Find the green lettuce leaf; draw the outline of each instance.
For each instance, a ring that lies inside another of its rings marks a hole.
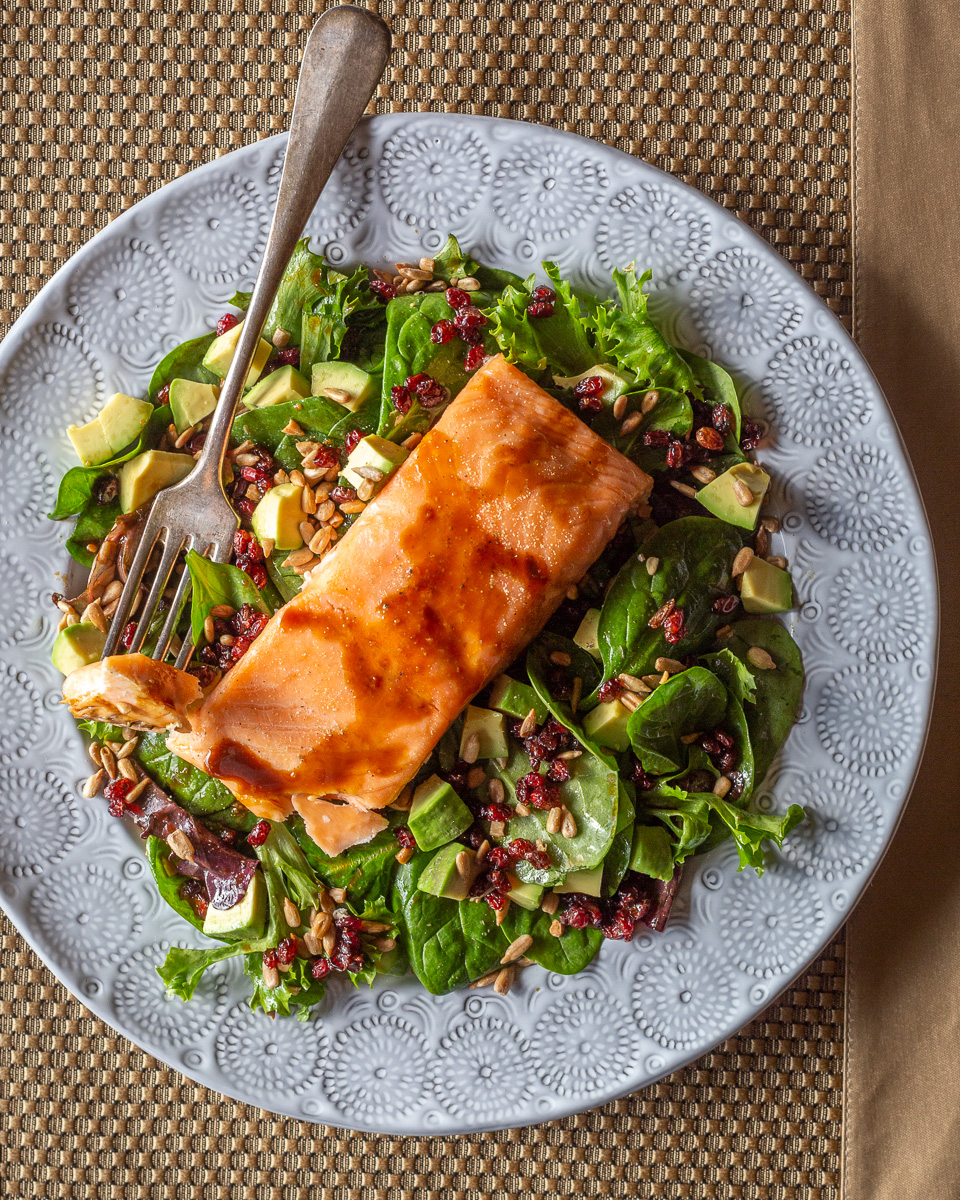
[[[301,317],[304,308],[324,293],[326,286],[324,257],[310,250],[308,237],[297,242],[286,268],[276,295],[268,313],[262,336],[270,342],[276,331],[281,328],[289,335],[290,345],[299,346],[301,341]]]
[[[326,362],[338,359],[351,319],[365,310],[381,313],[382,309],[379,301],[369,289],[366,269],[361,267],[348,276],[332,271],[328,275],[327,286],[332,289],[319,296],[303,309],[301,328],[301,345],[300,370],[309,377],[309,370],[314,362]]]
[[[276,988],[266,988],[263,979],[263,962],[262,953],[252,953],[245,956],[244,971],[253,984],[253,991],[249,1000],[250,1008],[272,1015],[288,1016],[295,1011],[299,1021],[310,1020],[310,1009],[324,998],[326,987],[325,981],[313,979],[310,969],[310,961],[299,957],[295,958],[289,969],[279,974],[280,983]]]

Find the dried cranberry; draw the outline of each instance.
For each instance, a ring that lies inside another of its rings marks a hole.
[[[95,483],[93,497],[98,506],[112,503],[117,497],[119,490],[119,481],[117,475],[107,474],[98,478]]]
[[[601,930],[604,938],[616,940],[630,940],[633,936],[635,923],[627,911],[618,908],[601,924]]]
[[[126,807],[126,798],[133,789],[134,785],[133,781],[121,777],[108,783],[104,790],[104,795],[109,803],[108,812],[113,816],[122,816]]]
[[[605,702],[618,698],[624,689],[618,679],[610,679],[603,682],[600,687],[598,693],[598,697],[600,701]]]
[[[602,911],[596,901],[581,893],[573,893],[567,899],[567,905],[559,918],[562,924],[578,929],[582,929],[589,926],[599,927],[603,919]]]
[[[525,860],[537,869],[547,869],[551,862],[549,852],[538,847],[528,839],[518,838],[509,844],[509,851],[514,858]]]
[[[485,831],[481,825],[474,824],[461,836],[460,841],[472,849],[477,850],[483,842],[487,840],[487,836]]]
[[[219,830],[218,835],[220,841],[229,846],[235,846],[239,835],[237,830],[228,827],[224,827]]]
[[[515,849],[515,843],[510,843],[509,846],[495,846],[489,850],[484,862],[497,869],[505,869],[511,864],[514,859]]]
[[[362,433],[358,430],[351,430],[346,435],[344,441],[344,447],[348,455],[353,451],[362,439]]]
[[[713,603],[712,608],[713,612],[725,615],[730,615],[738,608],[740,601],[738,596],[733,594],[718,597]]]
[[[490,821],[506,822],[510,820],[513,814],[511,809],[505,805],[493,803],[481,806],[480,813],[481,818]]]
[[[269,969],[276,969],[279,961],[276,949],[270,949],[263,952],[262,960],[264,968]]]
[[[656,785],[656,779],[648,774],[643,768],[639,761],[636,761],[630,773],[630,779],[638,789],[644,791],[653,789]]]
[[[668,431],[654,429],[646,431],[643,435],[642,441],[644,446],[648,448],[664,448],[668,446],[671,440]]]
[[[254,534],[244,530],[239,530],[234,534],[233,545],[233,552],[236,557],[247,557],[255,560],[262,559],[262,549]]]
[[[471,372],[479,368],[483,363],[485,356],[484,348],[480,345],[470,347],[465,357],[464,362],[464,367],[466,371]]]
[[[403,849],[412,848],[416,847],[416,840],[411,830],[406,826],[397,826],[394,831],[394,835],[398,843]]]
[[[187,901],[199,919],[205,919],[209,906],[209,900],[203,880],[191,879],[184,882],[179,889],[180,896]]]
[[[369,285],[370,289],[381,301],[386,302],[393,299],[396,295],[396,288],[392,283],[385,280],[377,279],[372,279]]]
[[[493,909],[498,912],[504,909],[507,903],[507,897],[499,891],[491,891],[485,898],[486,903]]]
[[[679,468],[683,462],[683,446],[681,442],[677,440],[671,440],[667,449],[666,460],[666,467],[673,469]]]
[[[447,397],[447,390],[440,382],[423,372],[407,378],[405,386],[416,394],[420,404],[424,409],[430,409],[444,402]]]
[[[394,385],[391,389],[391,401],[394,407],[401,415],[405,415],[409,410],[411,406],[413,397],[411,391],[406,387],[402,385]]]
[[[262,846],[265,842],[271,831],[271,823],[265,819],[260,819],[251,831],[247,834],[247,841],[249,845],[256,847]]]
[[[297,943],[295,937],[284,937],[278,944],[276,949],[278,965],[290,965],[296,956],[297,948]]]
[[[598,396],[603,393],[605,386],[603,378],[599,376],[589,376],[578,381],[573,389],[574,393],[577,397],[587,397]]]
[[[764,430],[762,425],[755,421],[745,419],[742,423],[740,442],[741,448],[748,451],[755,449],[763,437]]]
[[[137,626],[137,621],[130,621],[124,628],[121,638],[121,644],[123,648],[129,650],[132,646]]]
[[[554,302],[556,298],[556,293],[553,289],[546,285],[538,285],[531,291],[531,300],[538,301]]]
[[[454,320],[455,327],[459,330],[467,328],[477,328],[486,325],[487,319],[483,312],[478,308],[472,305],[460,309],[456,313]]]
[[[359,934],[362,929],[362,923],[360,918],[346,912],[338,912],[334,917],[334,921],[338,929],[342,932],[354,934]]]
[[[728,406],[722,404],[714,407],[711,416],[712,425],[723,437],[732,432],[734,428],[734,419],[732,411]]]
[[[292,366],[299,369],[300,359],[300,351],[298,347],[291,346],[280,349],[276,357],[281,366]]]
[[[256,507],[256,503],[252,500],[245,497],[234,501],[235,506],[239,512],[241,516],[247,518],[251,517]]]
[[[535,319],[540,319],[552,317],[555,311],[553,303],[546,301],[533,301],[527,308],[526,312],[529,317]]]
[[[452,340],[457,336],[457,328],[451,320],[447,319],[442,319],[434,324],[430,333],[430,338],[431,342],[441,345],[446,344]]]
[[[703,448],[713,452],[723,451],[724,446],[724,440],[722,435],[716,430],[706,426],[697,429],[695,436],[697,441]]]
[[[164,385],[158,392],[156,398],[156,406],[161,407],[167,405],[169,401],[169,395],[170,389],[169,385]]]
[[[322,980],[331,972],[332,968],[329,959],[325,958],[317,958],[312,963],[310,968],[312,977],[316,980]]]
[[[447,303],[455,310],[461,309],[471,305],[472,301],[470,295],[462,289],[455,287],[450,287],[446,289],[445,296]]]
[[[239,323],[240,319],[236,314],[226,313],[218,321],[216,327],[216,335],[220,336],[232,329]]]
[[[735,744],[734,738],[727,732],[721,729],[716,729],[713,735],[718,744],[726,750],[732,749]]]
[[[458,335],[463,342],[472,347],[482,346],[483,342],[483,332],[481,328],[476,326],[465,326],[458,329]]]
[[[603,411],[603,402],[598,396],[586,396],[579,399],[578,406],[581,411],[595,413]]]
[[[680,642],[686,634],[683,611],[675,608],[665,619],[663,623],[663,629],[665,640],[669,643],[674,645]]]
[[[342,485],[338,485],[333,488],[330,493],[330,497],[335,503],[340,504],[346,502],[350,502],[356,499],[356,493],[354,489],[348,486]]]
[[[547,778],[555,783],[562,783],[568,781],[571,776],[570,768],[565,760],[557,759],[551,763],[547,773]]]

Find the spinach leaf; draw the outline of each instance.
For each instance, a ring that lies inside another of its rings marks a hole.
[[[746,708],[745,717],[753,749],[756,784],[761,782],[794,725],[804,685],[804,673],[800,650],[786,628],[775,620],[740,620],[732,626],[734,634],[720,645],[737,657],[752,676],[756,687],[755,703]],[[748,661],[748,652],[752,645],[767,651],[777,665],[775,670],[760,670]]]
[[[314,253],[309,249],[309,237],[298,240],[287,265],[276,295],[268,313],[262,336],[270,342],[277,329],[282,329],[289,334],[291,344],[299,347],[301,339],[301,315],[303,308],[325,291],[325,263],[322,256]]]
[[[530,912],[512,903],[500,928],[509,943],[525,933],[533,937],[533,943],[524,954],[547,970],[564,975],[576,974],[585,969],[596,955],[603,941],[603,936],[599,929],[589,927],[582,930],[566,927],[561,937],[555,937],[548,931],[556,916],[545,913],[541,908]]]
[[[195,816],[218,813],[232,806],[234,802],[234,796],[219,780],[212,778],[175,755],[168,749],[165,734],[155,733],[143,733],[139,737],[136,753],[137,759],[151,778],[189,812]]]
[[[756,703],[756,680],[754,674],[745,661],[738,658],[730,649],[726,648],[712,651],[701,656],[701,661],[720,678],[726,688],[742,703]]]
[[[727,705],[727,691],[718,678],[710,671],[702,667],[692,667],[673,676],[654,690],[629,718],[628,731],[632,747],[646,772],[659,775],[675,773],[683,769],[688,757],[688,749],[680,740],[684,734],[714,730],[723,718]]]
[[[169,861],[171,852],[166,843],[160,837],[150,836],[147,840],[146,851],[151,870],[159,892],[164,901],[182,918],[199,930],[203,930],[203,923],[187,900],[182,897],[180,889],[185,880],[184,876],[177,874],[171,874],[166,865]]]
[[[161,361],[153,373],[148,388],[149,398],[155,403],[158,392],[176,378],[181,378],[209,384],[219,385],[221,381],[217,376],[202,366],[202,360],[216,336],[214,332],[189,340],[172,349]]]
[[[93,564],[94,554],[86,548],[89,542],[102,540],[110,531],[121,515],[120,503],[117,499],[103,506],[91,501],[77,519],[73,532],[66,542],[67,550],[77,562],[88,568]]]
[[[527,653],[526,666],[530,682],[539,698],[550,713],[596,755],[612,763],[608,753],[587,738],[582,729],[579,718],[573,713],[568,699],[562,699],[554,695],[550,686],[551,675],[558,669],[550,661],[551,654],[558,653],[571,659],[565,671],[569,681],[581,679],[581,695],[587,696],[600,683],[600,672],[594,657],[570,639],[546,630],[530,646]]]
[[[678,392],[691,392],[699,396],[700,387],[690,367],[678,351],[669,344],[651,320],[647,311],[647,298],[641,290],[650,277],[650,271],[638,278],[632,266],[624,270],[614,269],[613,276],[618,292],[620,307],[610,303],[600,304],[587,320],[594,332],[600,361],[613,363],[627,372],[644,388],[665,387]]]
[[[668,829],[663,825],[638,825],[634,826],[630,862],[630,869],[648,876],[666,881],[672,879],[675,869],[674,851]]]
[[[613,841],[603,861],[602,890],[606,897],[615,893],[629,866],[632,846],[635,815],[635,807],[633,799],[633,785],[621,780],[619,787],[617,821]]]
[[[286,567],[286,560],[290,552],[279,552],[275,550],[272,554],[265,559],[265,565],[271,581],[276,588],[283,602],[287,602],[300,592],[303,585],[303,578],[291,569]]]
[[[231,442],[236,445],[247,439],[264,446],[275,454],[285,439],[291,442],[306,440],[320,441],[325,439],[332,428],[344,418],[345,410],[343,406],[325,397],[309,397],[304,399],[249,410],[235,418],[231,432]],[[293,439],[282,432],[292,419],[305,431]]]
[[[227,303],[236,308],[245,311],[249,308],[250,301],[252,296],[252,292],[236,291]]]
[[[727,449],[738,449],[741,429],[741,410],[736,386],[729,373],[717,364],[687,351],[677,351],[687,363],[701,388],[704,400],[714,406],[722,404],[731,409],[734,417],[734,432],[727,437],[731,443]]]
[[[434,897],[418,890],[417,881],[432,857],[430,853],[419,853],[397,871],[394,884],[392,909],[401,915],[400,928],[403,945],[415,974],[426,989],[434,994],[445,994],[486,973],[498,964],[506,946],[502,932],[497,926],[492,910],[484,902],[456,901]]]
[[[456,238],[451,234],[442,248],[434,257],[434,276],[448,281],[472,276],[480,282],[483,291],[491,293],[498,292],[510,284],[518,284],[522,282],[519,276],[507,270],[487,268],[463,252]]]
[[[269,614],[271,610],[261,591],[246,573],[233,565],[213,562],[190,549],[185,557],[191,580],[191,625],[193,638],[196,645],[203,645],[205,620],[214,606],[224,604],[238,610],[245,604],[262,613]]]
[[[49,519],[58,520],[81,513],[92,503],[96,503],[93,498],[99,481],[105,477],[116,473],[115,469],[139,453],[140,447],[139,442],[124,454],[104,463],[92,467],[76,466],[69,469],[60,481],[55,509],[48,515]]]
[[[683,660],[686,655],[699,652],[725,617],[712,611],[715,600],[734,591],[730,571],[734,557],[747,540],[747,532],[709,517],[684,517],[666,524],[643,545],[646,559],[657,558],[658,566],[653,577],[637,555],[624,564],[608,593],[602,607],[597,633],[606,679],[624,672],[641,675],[652,671],[656,658],[665,655]],[[683,610],[686,634],[678,643],[668,646],[660,629],[649,628],[649,618],[670,598]]]
[[[358,908],[376,903],[388,904],[391,892],[392,877],[397,867],[396,858],[398,847],[392,827],[383,830],[368,842],[353,847],[334,857],[329,856],[319,848],[306,831],[302,818],[295,814],[286,821],[304,856],[317,876],[330,886],[346,888],[354,905]],[[390,814],[395,824],[399,822],[399,815]]]

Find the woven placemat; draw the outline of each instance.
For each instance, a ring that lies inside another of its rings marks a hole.
[[[4,1198],[233,1197],[246,1200],[299,1196],[338,1200],[462,1200],[532,1194],[764,1200],[837,1200],[843,1012],[843,943],[838,940],[803,979],[746,1030],[688,1069],[623,1101],[565,1121],[475,1138],[405,1139],[351,1135],[274,1117],[196,1086],[114,1034],[64,991],[5,920],[0,921],[0,1176]],[[381,6],[396,35],[391,69],[378,94],[377,110],[457,110],[526,119],[577,131],[646,158],[707,192],[766,236],[846,321],[850,304],[848,189],[849,0],[762,0],[658,6],[585,0],[397,0]],[[265,6],[258,0],[33,0],[5,10],[0,108],[0,325],[5,329],[50,275],[110,217],[189,168],[285,127],[303,38],[316,10],[285,0]]]

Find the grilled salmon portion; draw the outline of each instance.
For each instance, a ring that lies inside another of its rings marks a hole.
[[[370,812],[393,801],[467,702],[524,648],[610,540],[630,507],[647,499],[652,480],[518,370],[498,356],[479,370],[331,553],[307,577],[302,592],[277,612],[249,650],[191,716],[192,733],[171,736],[171,750],[224,782],[250,807],[277,815],[296,806],[311,828],[325,827],[338,845],[337,804],[325,803],[310,820],[311,806],[324,797]],[[357,841],[372,837],[376,827],[357,827]]]

